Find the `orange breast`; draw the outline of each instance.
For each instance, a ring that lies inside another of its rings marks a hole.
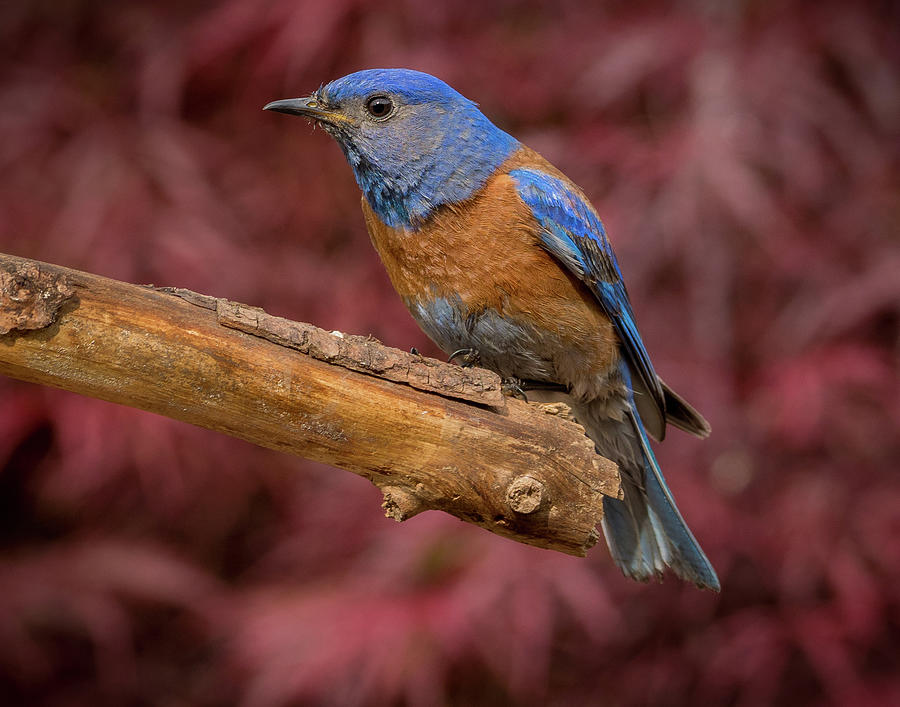
[[[371,238],[383,261],[393,285],[406,302],[458,297],[469,314],[476,316],[490,309],[513,321],[523,321],[546,334],[548,348],[565,352],[583,362],[584,373],[605,374],[616,361],[616,338],[612,326],[592,293],[539,244],[539,226],[528,208],[517,195],[515,182],[506,172],[520,166],[535,166],[558,176],[563,176],[533,151],[523,148],[511,157],[472,199],[457,205],[440,207],[417,232],[391,228],[382,223],[363,197],[363,209]]]

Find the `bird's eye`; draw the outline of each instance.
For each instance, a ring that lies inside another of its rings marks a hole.
[[[371,116],[377,119],[385,118],[390,115],[393,109],[393,103],[387,96],[375,96],[368,99],[366,103],[366,109]]]

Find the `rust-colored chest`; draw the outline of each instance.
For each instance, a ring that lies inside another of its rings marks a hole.
[[[395,288],[412,310],[415,303],[438,299],[458,301],[464,310],[464,318],[490,311],[515,321],[525,321],[554,340],[553,348],[576,347],[592,360],[589,368],[607,368],[612,362],[615,336],[611,325],[592,293],[541,246],[539,226],[527,206],[518,197],[514,180],[506,173],[517,166],[536,166],[559,175],[555,169],[530,150],[523,150],[499,170],[472,199],[457,205],[445,206],[434,213],[422,227],[414,231],[385,226],[363,197],[363,209],[370,236]]]
[[[492,179],[476,198],[461,205],[440,208],[426,224],[416,231],[388,227],[379,220],[364,199],[363,206],[370,235],[399,294],[404,297],[457,295],[472,306],[496,306],[502,294],[519,288],[521,282],[532,281],[538,270],[546,271],[551,264],[542,253],[535,237],[535,224],[529,213],[511,198],[511,178],[504,175]]]

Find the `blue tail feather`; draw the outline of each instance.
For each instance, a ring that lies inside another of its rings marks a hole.
[[[638,428],[645,465],[645,489],[651,521],[660,528],[672,552],[672,557],[666,563],[681,576],[701,586],[720,591],[720,584],[714,569],[684,520],[677,507],[660,469],[639,419],[632,415],[632,422]]]
[[[602,527],[613,558],[626,575],[641,581],[662,576],[667,566],[680,577],[701,587],[719,591],[720,584],[714,569],[684,520],[665,481],[638,413],[633,394],[629,394],[619,419],[610,418],[607,414],[588,415],[586,428],[601,454],[611,456],[620,466],[624,495],[624,500],[605,497]],[[631,378],[627,363],[623,361],[619,369],[627,388],[631,390]]]
[[[643,465],[642,486],[627,469],[623,469],[624,500],[604,498],[603,530],[614,559],[626,575],[645,581],[654,576],[661,577],[665,567],[669,567],[680,577],[701,587],[719,591],[720,583],[712,566],[679,512],[650,446],[641,422],[635,413],[631,412],[627,414],[634,431],[640,458],[635,460]]]

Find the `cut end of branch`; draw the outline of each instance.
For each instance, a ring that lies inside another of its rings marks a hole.
[[[22,331],[42,329],[54,323],[63,304],[74,295],[74,290],[63,273],[42,270],[35,261],[3,261],[0,265],[0,335],[16,330]]]

